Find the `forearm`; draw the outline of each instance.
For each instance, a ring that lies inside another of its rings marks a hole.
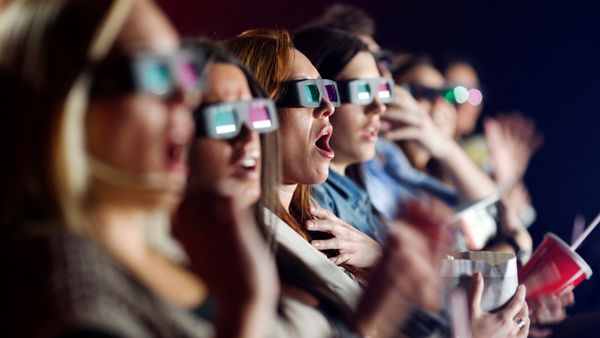
[[[238,302],[234,301],[227,301],[219,304],[220,309],[216,326],[216,338],[258,338],[267,337],[272,328],[271,325],[275,318],[276,303],[259,297],[251,297],[253,298]]]
[[[482,199],[496,192],[496,189],[493,180],[481,170],[464,152],[456,142],[452,141],[447,143],[439,154],[433,154],[434,158],[439,161],[445,173],[450,179],[457,191],[461,202],[467,202]]]

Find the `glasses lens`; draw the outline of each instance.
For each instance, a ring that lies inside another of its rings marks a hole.
[[[332,102],[337,102],[338,100],[338,93],[335,86],[336,85],[330,84],[324,86],[329,101]]]
[[[481,91],[477,89],[473,88],[474,89],[470,89],[468,93],[468,102],[473,105],[477,105],[481,104],[483,100],[483,96]]]
[[[171,87],[173,81],[169,66],[167,64],[160,62],[154,62],[150,63],[147,63],[143,69],[143,83],[145,87],[153,93],[158,95],[162,95],[167,94]]]
[[[272,123],[272,118],[268,108],[265,104],[261,103],[251,103],[248,112],[249,118],[253,128],[258,131],[264,129],[271,128],[273,124]]]
[[[460,104],[467,102],[469,98],[469,94],[468,89],[462,86],[458,86],[453,89],[456,102]]]
[[[357,96],[359,100],[370,100],[371,98],[371,90],[368,84],[364,83],[366,84],[359,84],[357,87]]]
[[[309,103],[316,103],[320,102],[320,98],[318,86],[315,84],[309,84],[304,86],[305,94],[306,98]]]
[[[387,99],[391,98],[391,91],[390,84],[386,82],[383,82],[379,84],[378,89],[378,94],[380,99]]]
[[[180,78],[182,82],[182,84],[186,89],[190,89],[198,86],[200,77],[200,69],[198,65],[192,60],[185,60],[185,59],[180,62],[178,66]]]
[[[237,116],[233,107],[231,106],[218,107],[215,113],[214,122],[214,127],[217,135],[232,133],[237,132]]]

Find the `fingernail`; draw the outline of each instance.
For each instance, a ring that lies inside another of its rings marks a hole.
[[[317,241],[312,241],[311,244],[316,247],[320,247],[320,243]]]
[[[314,228],[315,226],[313,221],[307,221],[306,224],[307,228]]]

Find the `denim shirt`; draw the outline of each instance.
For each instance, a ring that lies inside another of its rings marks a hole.
[[[330,169],[328,179],[322,184],[312,186],[312,193],[318,204],[323,208],[330,210],[338,217],[354,227],[358,230],[366,234],[381,244],[383,243],[386,232],[387,234],[386,226],[374,213],[374,209],[368,194],[357,184],[353,180]]]
[[[456,206],[458,202],[458,196],[456,191],[437,179],[415,169],[410,163],[400,148],[393,143],[385,140],[379,140],[376,144],[376,151],[378,155],[373,159],[365,163],[365,182],[368,193],[376,209],[387,218],[394,219],[399,218],[401,205],[408,200],[417,198],[420,193],[424,192],[438,198],[450,206]]]

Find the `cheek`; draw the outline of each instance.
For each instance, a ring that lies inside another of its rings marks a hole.
[[[341,148],[355,141],[360,132],[362,117],[363,112],[359,112],[346,110],[342,110],[329,117],[333,126],[333,132],[331,141],[334,147]]]
[[[295,159],[296,161],[304,156],[308,150],[308,141],[310,133],[310,118],[306,118],[300,114],[289,112],[290,113],[280,114],[280,127],[279,131],[281,136],[282,149],[283,153],[284,163],[287,164],[286,159]]]
[[[119,168],[138,173],[160,169],[166,152],[165,137],[168,121],[166,107],[154,99],[147,99],[134,96],[125,99],[108,101],[97,103],[92,103],[86,117],[86,133],[88,149],[94,156]]]
[[[190,163],[191,171],[190,184],[195,185],[204,189],[212,191],[216,189],[216,183],[230,174],[230,163],[232,154],[232,150],[225,141],[202,139],[195,142],[190,154]]]

